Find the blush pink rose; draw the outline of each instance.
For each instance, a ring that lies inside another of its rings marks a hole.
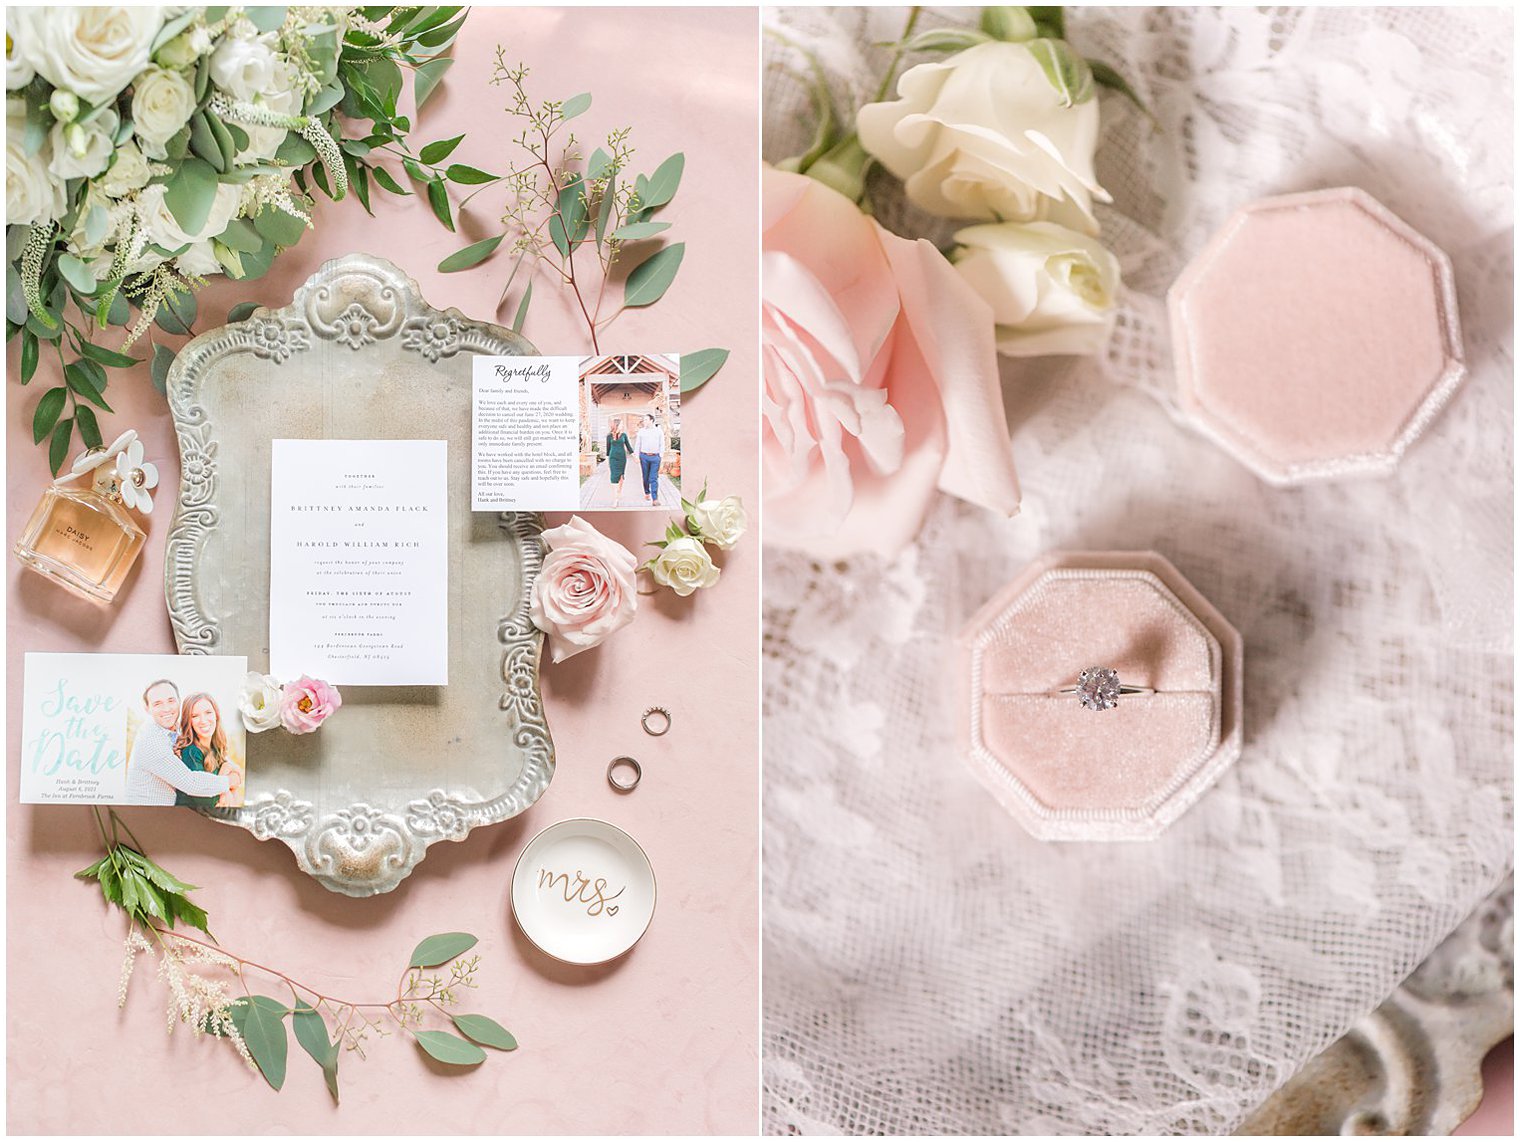
[[[597,645],[618,630],[632,622],[637,610],[636,557],[624,547],[603,535],[579,517],[573,517],[565,525],[542,533],[549,550],[530,597],[530,616],[535,626],[547,633],[554,662],[558,662]]]
[[[323,681],[303,676],[296,681],[283,685],[280,703],[280,721],[284,728],[292,734],[305,734],[315,731],[335,712],[341,707],[342,700],[337,688]]]
[[[993,313],[930,242],[893,236],[837,192],[805,176],[765,168],[763,175],[763,463],[766,493],[765,540],[831,560],[866,551],[893,556],[917,533],[938,490],[1011,517],[1019,507],[1019,491],[1006,429],[996,355]]]

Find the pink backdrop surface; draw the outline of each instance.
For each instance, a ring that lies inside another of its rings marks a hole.
[[[521,817],[436,847],[392,894],[361,901],[334,895],[297,870],[289,850],[181,810],[129,810],[127,818],[153,857],[193,884],[222,945],[345,998],[387,1000],[414,944],[434,931],[467,930],[480,936],[481,984],[462,1007],[499,1018],[522,1044],[466,1074],[447,1074],[402,1036],[375,1043],[366,1060],[342,1057],[342,1107],[334,1108],[316,1066],[293,1046],[286,1088],[277,1095],[224,1045],[165,1029],[166,988],[149,970],[135,977],[125,1010],[115,1007],[124,917],[70,874],[97,858],[100,846],[87,808],[17,806],[16,766],[8,766],[8,1124],[15,1133],[753,1133],[758,1094],[758,535],[726,556],[721,584],[686,601],[665,592],[642,601],[638,622],[601,648],[544,669],[544,691],[559,767],[544,799]],[[603,351],[734,350],[724,371],[684,406],[686,476],[757,505],[757,22],[754,10],[475,10],[454,50],[457,61],[420,121],[414,144],[468,132],[452,159],[502,173],[516,132],[503,112],[505,91],[488,85],[497,43],[530,66],[529,93],[540,99],[591,91],[596,103],[576,124],[587,153],[610,127],[632,124],[636,170],[684,150],[686,177],[667,216],[688,252],[673,289],[656,307],[623,313],[602,341]],[[506,891],[513,862],[530,835],[557,819],[598,815],[623,827],[645,846],[660,880],[660,904],[645,939],[623,960],[601,968],[573,969],[543,957],[515,930]],[[320,205],[316,226],[256,284],[218,280],[199,297],[202,332],[245,299],[278,305],[327,258],[362,250],[392,259],[418,280],[429,302],[490,320],[510,266],[505,256],[467,273],[440,276],[433,267],[450,252],[494,232],[503,192],[480,194],[457,235],[444,231],[420,199],[376,194],[373,220],[353,202]],[[146,551],[114,608],[95,609],[7,561],[8,750],[17,750],[21,654],[28,651],[174,652],[161,581],[172,492],[160,496]],[[15,538],[49,476],[27,428],[36,400],[59,379],[56,360],[45,360],[30,387],[7,383],[7,545]],[[151,389],[145,368],[113,375],[105,435],[136,426],[170,490],[177,486],[177,454],[164,401]],[[543,353],[590,352],[565,296],[540,272],[525,333]],[[663,530],[663,515],[594,516],[592,521],[635,551]],[[638,792],[619,798],[603,778],[608,759],[624,752],[640,757],[646,774]],[[642,734],[638,715],[656,702],[672,709],[674,728],[659,740]]]

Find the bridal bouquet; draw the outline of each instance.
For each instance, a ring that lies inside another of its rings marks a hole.
[[[870,550],[891,557],[916,534],[937,492],[946,492],[1007,516],[1018,511],[1019,495],[1006,429],[996,355],[1095,354],[1109,336],[1119,278],[1118,262],[1101,243],[1094,204],[1108,200],[1094,173],[1101,84],[1134,96],[1111,68],[1081,59],[1065,41],[1061,8],[982,8],[978,27],[915,30],[919,9],[914,9],[873,100],[842,120],[813,60],[816,126],[811,148],[764,173],[763,310],[767,540],[831,560]],[[930,241],[894,235],[870,217],[876,193],[900,194],[922,213],[961,222],[947,254]],[[909,56],[929,57],[896,76]]]
[[[62,398],[41,401],[32,427],[37,443],[48,439],[53,471],[59,471],[76,429],[87,448],[102,442],[93,407],[107,410],[105,368],[137,364],[127,350],[155,323],[170,333],[186,333],[195,316],[194,291],[212,274],[254,280],[310,225],[311,187],[339,200],[351,189],[368,210],[371,181],[393,194],[410,193],[372,157],[393,156],[435,196],[446,177],[426,147],[415,157],[406,143],[412,122],[398,111],[404,69],[412,71],[419,109],[452,61],[442,56],[465,20],[462,7],[46,7],[10,7],[6,14],[7,336],[21,336],[21,380],[29,383],[44,347],[52,345],[64,367]],[[119,350],[96,343],[111,324],[128,328]],[[161,387],[173,354],[155,349],[153,377]],[[349,138],[343,132],[361,121],[368,125]]]

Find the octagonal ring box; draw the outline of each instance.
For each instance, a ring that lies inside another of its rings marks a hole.
[[[1263,199],[1237,212],[1181,275],[1168,294],[1179,405],[1189,420],[1263,479],[1275,485],[1388,473],[1458,388],[1465,371],[1451,262],[1442,251],[1359,188],[1337,188]]]
[[[1153,839],[1190,807],[1241,754],[1243,645],[1240,636],[1215,608],[1160,554],[1147,552],[1052,552],[1029,566],[970,620],[957,639],[958,729],[963,754],[976,776],[1018,823],[1040,840],[1131,841]],[[1091,710],[1060,689],[1074,686],[1083,668],[1112,667],[1124,685],[1154,689],[1155,695],[1122,695],[1113,709]]]

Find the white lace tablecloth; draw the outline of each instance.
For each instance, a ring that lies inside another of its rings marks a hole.
[[[1279,1084],[1391,991],[1502,877],[1512,861],[1512,17],[1501,10],[1429,10],[1069,9],[1069,39],[1130,78],[1161,123],[1157,133],[1122,99],[1106,94],[1098,173],[1116,202],[1099,217],[1128,283],[1121,323],[1106,360],[1005,362],[1003,374],[1024,510],[1010,522],[946,500],[902,558],[821,565],[793,552],[768,554],[765,621],[765,1128],[802,1133],[1210,1133],[1230,1131]],[[1347,184],[1363,186],[1452,255],[1470,371],[1466,385],[1392,478],[1273,490],[1169,415],[1163,294],[1182,266],[1235,207],[1262,195]],[[954,632],[1024,563],[1050,548],[1161,550],[1243,633],[1246,649],[1246,752],[1234,769],[1160,840],[1146,844],[1044,844],[1028,838],[974,781],[954,747],[948,666]],[[874,91],[902,10],[781,10],[766,19],[815,54],[849,107]],[[812,123],[797,51],[771,38],[766,65],[767,159],[803,151]],[[889,197],[876,203],[887,226],[925,234],[933,225]]]

